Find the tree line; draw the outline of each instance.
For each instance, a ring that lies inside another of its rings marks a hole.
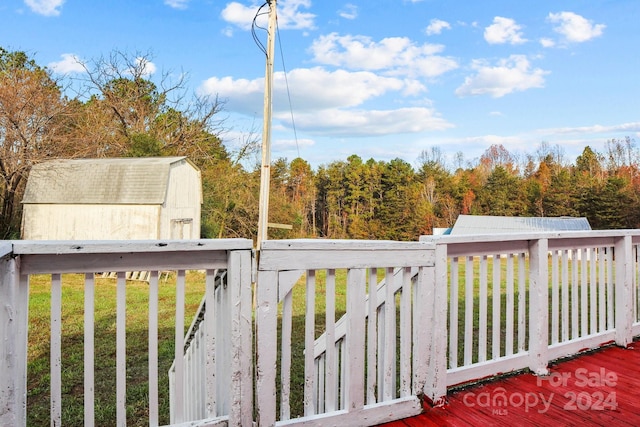
[[[431,234],[434,228],[451,227],[459,214],[522,216],[585,216],[594,229],[637,228],[640,224],[640,153],[632,138],[607,140],[604,154],[586,147],[574,162],[568,162],[561,147],[543,141],[534,153],[511,153],[502,145],[490,145],[478,159],[465,160],[463,153],[455,153],[451,162],[438,147],[427,147],[413,164],[399,158],[388,161],[364,160],[356,155],[314,168],[303,158],[274,160],[271,167],[270,222],[292,225],[292,229],[269,229],[269,238],[323,237],[328,238],[416,240],[421,234]],[[23,52],[0,49],[0,238],[19,238],[22,196],[31,165],[56,158],[187,156],[201,169],[203,181],[202,238],[236,237],[255,238],[257,233],[260,168],[256,154],[260,142],[250,133],[234,151],[222,144],[224,102],[216,98],[188,95],[183,75],[173,81],[169,72],[152,81],[149,72],[150,54],[116,52],[83,64],[82,78],[56,75]]]

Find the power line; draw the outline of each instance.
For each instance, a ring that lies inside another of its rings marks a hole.
[[[251,29],[251,33],[254,41],[261,51],[267,56],[268,56],[266,48],[261,41],[256,32],[256,28],[266,31],[269,31],[265,28],[261,27],[257,24],[257,20],[260,16],[264,15],[268,15],[268,11],[263,13],[262,10],[265,6],[269,5],[269,1],[267,1],[259,8],[254,17],[252,22]]]
[[[279,30],[279,26],[276,17],[276,27],[277,39],[280,53],[284,76],[291,118],[291,120],[298,157],[300,157],[300,151],[292,104],[290,89],[288,82],[287,73],[285,64],[282,44]],[[267,49],[261,41],[257,34],[256,29],[260,29],[265,31],[269,31],[267,29],[260,26],[257,23],[258,18],[263,15],[268,15],[268,12],[263,12],[263,9],[270,4],[271,0],[267,0],[264,4],[261,5],[253,19],[251,27],[251,33],[255,43],[264,54],[268,57]]]
[[[276,29],[278,37],[277,38],[280,51],[284,75],[286,88],[291,116],[291,119],[297,151],[298,157],[300,157],[300,152],[297,135],[297,131],[296,129],[291,98],[286,69],[283,52],[280,34],[279,31],[279,27],[276,20]]]

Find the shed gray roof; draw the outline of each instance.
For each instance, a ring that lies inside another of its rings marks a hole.
[[[178,162],[187,161],[186,157],[158,157],[156,158],[122,158],[98,159],[53,160],[34,165],[30,173],[22,203],[59,204],[161,204],[165,201],[171,165]]]
[[[586,218],[562,217],[514,217],[492,216],[460,215],[450,232],[451,235],[488,234],[498,234],[522,232],[543,231],[572,231],[591,230],[590,224]]]

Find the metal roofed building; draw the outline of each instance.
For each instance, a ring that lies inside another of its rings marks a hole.
[[[105,240],[120,239],[135,240],[158,239],[195,239],[200,237],[200,219],[202,199],[202,188],[200,171],[187,157],[158,157],[154,158],[129,158],[54,160],[34,165],[28,179],[23,199],[22,238],[30,240]]]
[[[472,215],[459,215],[454,225],[448,234],[453,235],[475,235],[498,234],[541,231],[574,231],[591,230],[590,224],[586,218],[582,217],[577,218],[573,217],[516,217],[494,216]]]

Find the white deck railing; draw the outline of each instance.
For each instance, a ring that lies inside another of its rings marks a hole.
[[[498,374],[527,368],[537,374],[545,375],[550,361],[612,342],[624,346],[640,333],[640,326],[637,307],[640,296],[638,289],[638,247],[640,240],[640,230],[555,233],[529,233],[517,235],[422,237],[422,241],[430,241],[446,248],[447,257],[438,259],[435,266],[438,271],[449,271],[447,281],[436,285],[448,289],[448,302],[437,315],[448,319],[448,333],[437,346],[447,350],[447,370],[432,392],[434,397],[445,395],[446,387]]]
[[[417,414],[422,410],[420,398],[429,376],[431,339],[445,327],[433,318],[435,263],[434,245],[416,242],[411,243],[372,241],[308,241],[265,241],[261,249],[258,275],[256,324],[257,328],[257,408],[260,425],[336,425],[372,425]],[[367,304],[369,289],[378,289],[379,275],[387,285],[384,295],[372,291],[373,300]],[[320,335],[325,343],[322,355],[316,353],[316,339]],[[344,327],[336,324],[336,314],[346,312]],[[304,325],[293,320],[303,315]],[[301,402],[295,413],[291,407]]]
[[[50,383],[51,425],[61,425],[63,404],[62,395],[62,304],[62,289],[68,273],[84,273],[84,419],[87,426],[95,424],[94,375],[96,369],[94,355],[96,346],[103,337],[95,336],[95,310],[96,272],[117,272],[116,341],[115,345],[116,373],[115,401],[116,417],[112,424],[120,426],[126,425],[127,361],[126,349],[127,293],[126,271],[150,271],[148,333],[148,362],[149,425],[157,425],[159,421],[158,377],[167,373],[158,373],[158,272],[170,270],[176,272],[175,297],[175,361],[173,381],[172,423],[188,421],[189,399],[196,398],[188,393],[188,370],[182,356],[185,345],[185,274],[187,270],[204,270],[205,299],[210,315],[204,317],[209,331],[216,331],[215,322],[223,321],[232,338],[223,349],[213,332],[207,333],[203,340],[208,355],[217,354],[227,362],[220,364],[211,356],[203,360],[204,389],[198,396],[204,409],[194,420],[206,419],[209,424],[223,421],[238,425],[249,425],[253,417],[252,393],[245,389],[252,381],[251,271],[252,255],[252,241],[243,239],[223,240],[123,242],[114,241],[92,242],[47,242],[25,241],[1,242],[0,247],[0,337],[2,344],[0,364],[0,425],[22,426],[26,424],[26,407],[29,283],[34,274],[50,274],[51,302]],[[226,270],[226,286],[215,289],[216,272]],[[224,389],[217,387],[218,381],[227,385]]]
[[[256,295],[252,294],[253,253],[250,240],[168,242],[0,242],[0,425],[25,425],[26,416],[29,279],[34,274],[50,274],[51,300],[51,420],[58,426],[63,406],[61,364],[62,289],[66,273],[85,273],[84,348],[84,406],[86,425],[91,425],[94,414],[93,351],[99,339],[94,330],[95,271],[151,271],[149,322],[149,424],[157,424],[158,406],[157,337],[157,305],[158,271],[176,270],[175,358],[171,371],[171,423],[187,425],[275,425],[376,424],[420,413],[424,399],[433,404],[442,404],[448,387],[506,372],[528,368],[538,374],[546,374],[549,361],[608,343],[624,346],[640,333],[640,230],[555,233],[531,233],[515,235],[425,237],[418,242],[302,240],[262,242],[257,271]],[[126,421],[126,274],[117,273],[116,414],[113,424],[123,425]],[[184,291],[186,270],[204,270],[206,295],[198,315],[184,336]],[[255,319],[257,341],[254,347],[252,323]]]

